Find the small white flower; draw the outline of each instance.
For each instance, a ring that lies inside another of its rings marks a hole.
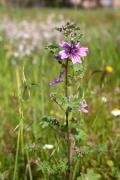
[[[107,98],[104,96],[101,98],[102,102],[106,103],[107,102]]]
[[[20,56],[18,52],[14,52],[13,56],[16,58],[18,58]]]
[[[119,116],[120,116],[120,109],[113,109],[111,112],[112,115],[116,117]]]
[[[45,144],[43,147],[43,149],[53,149],[54,147],[54,145],[50,144]]]

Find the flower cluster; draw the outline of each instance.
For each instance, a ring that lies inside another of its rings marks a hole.
[[[42,21],[43,20],[38,20],[30,21],[26,20],[17,22],[18,21],[7,19],[9,18],[4,18],[4,19],[0,21],[0,30],[5,36],[6,42],[12,47],[11,56],[14,58],[12,59],[17,59],[22,58],[26,56],[30,56],[33,52],[34,51],[38,50],[38,51],[43,48],[43,44],[47,38],[47,40],[50,44],[56,37],[56,42],[60,41],[61,37],[61,34],[56,31],[52,31],[55,27],[54,23],[55,19],[55,14],[51,14],[46,20]],[[58,16],[58,24],[60,24],[60,25],[64,23],[64,19],[63,16]]]
[[[58,61],[61,65],[64,61],[68,60],[69,57],[71,57],[72,61],[73,64],[80,63],[82,63],[82,61],[80,57],[84,57],[87,56],[88,50],[89,49],[85,47],[81,47],[80,44],[81,43],[77,43],[73,42],[69,43],[62,41],[59,46],[59,47],[65,49],[63,50],[62,50],[59,52],[55,54],[54,55],[54,56]],[[59,77],[56,77],[53,82],[50,83],[50,86],[54,86],[59,83],[62,82],[61,76],[62,78],[63,74],[64,76],[65,70],[62,70],[60,73]]]
[[[49,83],[50,86],[54,86],[59,83],[63,81],[62,78],[64,75],[65,74],[65,70],[64,69],[60,71],[59,77],[57,77],[54,79],[55,80]]]

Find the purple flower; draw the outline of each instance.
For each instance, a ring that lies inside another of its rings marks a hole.
[[[88,110],[85,108],[88,106],[84,101],[80,101],[80,106],[78,110],[79,112],[88,113]]]
[[[88,48],[82,47],[81,48],[79,43],[73,43],[75,42],[69,43],[62,41],[64,42],[60,43],[60,48],[62,48],[65,50],[60,51],[59,54],[63,60],[69,58],[67,57],[71,56],[73,64],[79,63],[83,63],[82,62],[80,57],[84,57],[87,56],[88,50]]]
[[[59,83],[63,81],[60,79],[62,78],[58,77],[54,79],[55,80],[49,83],[50,86],[54,86]]]
[[[57,60],[59,64],[62,64],[63,58],[62,60],[60,54],[56,53],[58,54],[54,54],[54,58]]]
[[[54,54],[54,58],[58,60],[62,60],[60,54]]]
[[[64,75],[65,73],[65,69],[62,69],[60,72],[59,77],[57,77],[54,79],[55,80],[49,83],[50,86],[54,86],[59,83],[62,82],[62,79],[61,79]]]
[[[60,72],[59,78],[60,76],[60,78],[64,76],[65,72],[65,69],[62,69]]]

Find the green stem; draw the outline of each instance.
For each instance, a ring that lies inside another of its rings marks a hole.
[[[44,85],[44,78],[41,78],[41,114],[43,118],[44,114],[44,101],[45,97],[44,90],[45,92]],[[41,76],[44,77],[44,65],[45,59],[43,59],[45,58],[41,59]]]
[[[67,151],[68,165],[68,180],[72,179],[71,178],[70,175],[71,177],[70,173],[71,175],[71,140],[70,133],[69,118],[69,108],[67,108],[66,113],[66,120],[67,134]],[[66,61],[65,70],[65,95],[68,100],[68,60]]]
[[[14,169],[13,180],[16,180],[17,169],[18,157],[19,153],[20,139],[20,128],[18,132],[17,145],[16,154],[15,161],[15,165]]]
[[[19,123],[18,135],[17,140],[16,155],[15,160],[15,165],[14,169],[13,180],[17,179],[16,178],[17,171],[18,165],[18,160],[19,154],[20,144],[21,146],[21,154],[24,159],[24,143],[23,130],[24,123],[23,125],[24,122],[22,121],[24,120],[23,118],[22,103],[21,95],[20,82],[19,70],[17,66],[16,70],[16,74],[17,86],[18,94],[19,110],[19,114],[20,118]]]

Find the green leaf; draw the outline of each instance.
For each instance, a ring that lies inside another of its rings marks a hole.
[[[99,180],[98,174],[94,173],[95,172],[91,169],[88,169],[87,172],[87,174],[83,174],[83,172],[80,177],[77,178],[77,180],[86,180],[84,179],[93,180]]]
[[[75,72],[78,72],[78,70],[81,74],[85,72],[86,68],[85,65],[84,65],[81,63],[77,63],[73,65],[73,68]]]
[[[78,131],[77,128],[73,128],[72,127],[71,132],[73,135],[78,135]]]
[[[83,35],[84,34],[79,31],[79,30],[77,31],[76,32],[76,38],[78,41],[78,43]]]
[[[50,165],[48,161],[41,161],[38,167],[38,171],[40,171],[44,174],[48,173],[52,173],[52,167],[51,169]]]
[[[64,110],[66,111],[68,107],[69,104],[66,96],[62,95],[60,95],[59,98],[59,102]]]
[[[87,135],[85,131],[81,129],[80,128],[79,133],[77,129],[78,134],[75,136],[76,141],[77,140],[84,140],[84,142],[87,138]]]
[[[105,144],[100,144],[97,148],[97,152],[99,153],[103,153],[107,152],[107,145]]]
[[[51,126],[49,125],[54,126],[52,125],[56,126],[59,126],[59,122],[53,117],[46,116],[44,117],[43,117],[40,123],[40,126],[41,124],[42,128],[46,128]]]
[[[81,146],[81,150],[84,154],[88,154],[94,151],[93,150],[93,149],[88,146]]]
[[[54,53],[58,52],[59,49],[58,46],[54,45],[49,45],[45,48],[47,49],[51,52]]]
[[[58,171],[64,173],[66,172],[68,167],[67,166],[67,159],[62,159],[64,160],[60,160],[57,166]]]
[[[72,98],[69,105],[72,109],[73,110],[77,110],[79,107],[79,100],[76,96],[72,96],[74,97]]]

